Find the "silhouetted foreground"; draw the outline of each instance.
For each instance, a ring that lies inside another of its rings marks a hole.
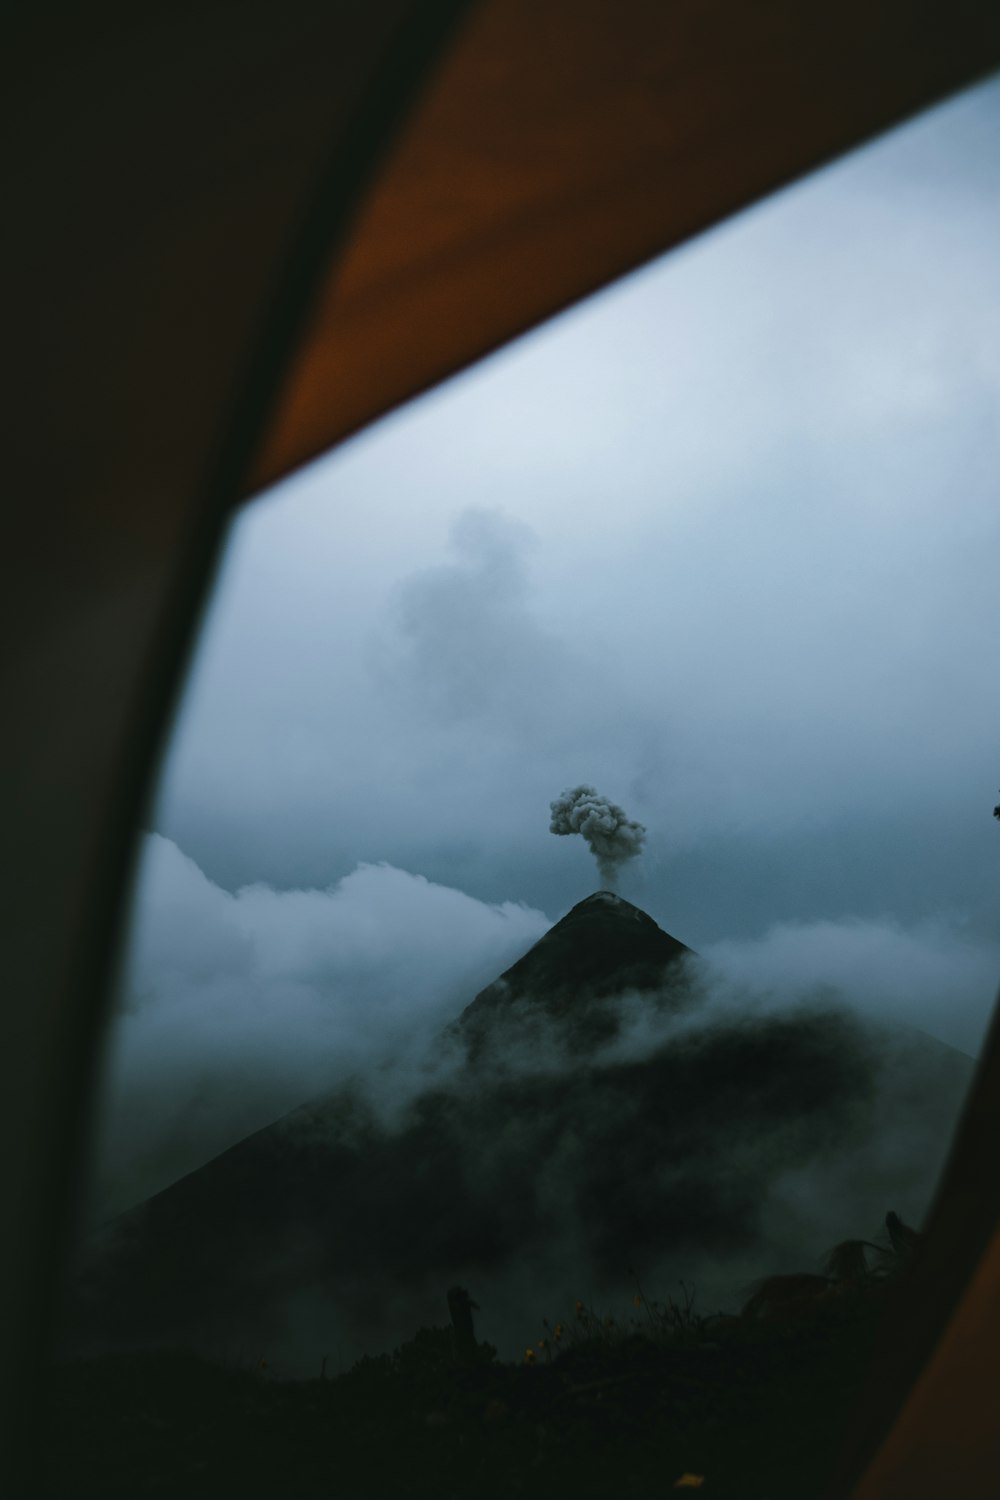
[[[650,1307],[639,1299],[631,1325],[619,1327],[578,1304],[573,1322],[550,1329],[521,1364],[499,1364],[489,1345],[462,1356],[468,1302],[449,1297],[455,1328],[426,1328],[392,1354],[366,1359],[336,1379],[283,1382],[258,1361],[257,1371],[227,1369],[184,1354],[115,1355],[62,1367],[51,1374],[45,1492],[47,1497],[224,1496],[329,1496],[500,1497],[532,1492],[564,1496],[646,1496],[694,1488],[720,1500],[789,1500],[821,1495],[867,1367],[886,1300],[901,1295],[897,1277],[865,1274],[861,1252],[850,1277],[772,1278],[742,1317],[699,1318],[686,1309]]]

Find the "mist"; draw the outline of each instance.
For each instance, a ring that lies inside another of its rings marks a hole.
[[[388,1057],[397,1057],[397,1072],[486,984],[550,926],[545,914],[512,901],[493,906],[388,865],[363,865],[326,890],[278,891],[261,884],[230,894],[216,885],[174,843],[156,834],[145,837],[135,901],[136,909],[106,1061],[89,1218],[98,1223],[164,1187],[248,1134],[357,1072],[373,1071]]]
[[[104,1218],[280,1116],[277,1135],[258,1162],[252,1205],[238,1195],[214,1230],[234,1239],[228,1274],[237,1280],[251,1263],[242,1216],[271,1201],[272,1154],[283,1140],[307,1174],[317,1171],[338,1211],[308,1232],[295,1220],[285,1249],[279,1215],[266,1276],[282,1295],[186,1334],[214,1354],[231,1355],[234,1337],[262,1339],[283,1373],[313,1373],[320,1350],[333,1348],[335,1369],[443,1320],[445,1284],[469,1284],[483,1311],[476,1326],[506,1357],[579,1299],[621,1313],[635,1269],[652,1297],[681,1296],[680,1282],[696,1285],[701,1311],[736,1308],[756,1275],[810,1269],[842,1237],[875,1238],[890,1206],[918,1227],[926,1211],[972,1069],[971,1059],[915,1029],[918,1019],[945,1033],[956,1018],[954,982],[935,1007],[929,968],[954,981],[953,949],[965,951],[961,1024],[990,1008],[989,957],[967,935],[908,933],[890,924],[832,923],[683,958],[668,988],[596,1000],[611,1026],[582,1054],[573,1028],[530,993],[500,1012],[475,1058],[452,1023],[476,993],[549,929],[548,916],[511,902],[495,908],[392,867],[364,867],[326,891],[220,890],[168,840],[150,838],[144,855],[142,919],[135,934],[109,1066],[111,1077],[97,1178]],[[163,1202],[154,1239],[180,1275],[187,1218]],[[113,1256],[119,1230],[113,1223],[96,1243]],[[178,1309],[172,1310],[164,1337],[176,1337]],[[895,988],[879,990],[878,977],[892,972]],[[216,1193],[241,1177],[216,1177]]]
[[[848,1002],[857,1013],[877,1022],[913,1026],[972,1057],[977,1057],[993,1012],[1000,980],[1000,940],[961,921],[940,919],[906,927],[895,919],[848,918],[776,924],[757,939],[707,944],[703,956],[717,988],[770,994],[780,1004],[806,994],[825,994]]]
[[[262,885],[226,893],[171,841],[151,834],[144,843],[135,924],[123,971],[118,1012],[108,1050],[90,1207],[90,1221],[99,1223],[159,1190],[252,1132],[350,1080],[385,1125],[398,1124],[411,1100],[433,1087],[453,1087],[465,1063],[459,1050],[444,1044],[442,1035],[469,1002],[550,928],[550,916],[514,901],[491,905],[388,865],[362,866],[326,890],[277,891]],[[774,927],[752,941],[709,945],[686,978],[692,1001],[677,1013],[628,994],[617,1000],[618,1035],[602,1057],[607,1065],[638,1061],[706,1026],[747,1025],[809,1005],[843,1010],[862,1022],[915,1027],[974,1056],[992,1010],[1000,952],[996,942],[944,923],[909,929],[894,921],[847,920]],[[557,1028],[540,1031],[537,1016],[532,1027],[492,1038],[490,1067],[511,1081],[565,1073],[578,1065]]]

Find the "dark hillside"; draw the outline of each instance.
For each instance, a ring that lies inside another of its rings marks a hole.
[[[108,1226],[87,1248],[69,1296],[64,1330],[67,1354],[179,1345],[224,1358],[250,1346],[267,1350],[286,1373],[311,1370],[324,1349],[341,1369],[363,1353],[388,1347],[435,1318],[443,1286],[476,1285],[488,1312],[483,1334],[509,1358],[525,1318],[538,1319],[576,1295],[616,1296],[633,1267],[665,1290],[686,1277],[710,1297],[737,1294],[746,1281],[769,1270],[809,1269],[846,1222],[878,1223],[888,1201],[916,1221],[922,1213],[972,1064],[917,1033],[890,1039],[835,1007],[761,1016],[700,1014],[695,991],[686,987],[688,950],[630,904],[601,892],[578,906],[505,975],[476,998],[450,1030],[462,1044],[452,1069],[401,1106],[391,1128],[358,1084],[311,1103],[245,1140]],[[617,1055],[605,1046],[618,1027],[617,989],[681,1026],[637,1055]],[[528,1053],[507,1052],[515,1031]]]

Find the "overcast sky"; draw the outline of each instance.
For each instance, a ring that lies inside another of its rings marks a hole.
[[[609,289],[388,419],[248,506],[235,523],[163,770],[137,900],[143,971],[135,942],[124,986],[134,1025],[185,989],[154,958],[185,947],[195,905],[230,915],[253,948],[255,917],[241,887],[266,885],[273,895],[312,889],[354,904],[352,923],[323,930],[368,933],[366,981],[337,1024],[365,1030],[411,952],[433,1009],[460,1008],[461,986],[513,956],[600,881],[582,840],[550,836],[548,802],[567,787],[588,780],[649,828],[645,853],[623,874],[621,890],[684,943],[770,986],[841,985],[864,1008],[901,1015],[974,1053],[1000,978],[1000,829],[990,816],[1000,782],[1000,417],[1000,81],[991,82],[781,194]],[[198,970],[209,988],[256,962],[256,1005],[284,1035],[291,1014],[254,956],[211,929]],[[275,918],[259,945],[282,946],[288,973],[305,961]],[[329,968],[358,973],[329,941]]]

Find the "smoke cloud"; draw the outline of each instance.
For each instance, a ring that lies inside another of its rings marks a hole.
[[[646,835],[644,826],[628,818],[623,809],[602,796],[590,785],[583,784],[565,792],[551,803],[550,832],[559,835],[579,834],[584,838],[596,860],[602,880],[607,888],[615,890],[621,865],[641,853]]]

